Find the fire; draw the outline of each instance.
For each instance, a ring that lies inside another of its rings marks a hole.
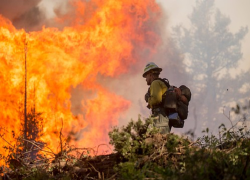
[[[29,113],[32,109],[40,113],[43,120],[43,125],[40,140],[46,143],[53,151],[58,152],[60,130],[63,125],[63,132],[65,136],[72,130],[81,134],[79,140],[74,142],[77,146],[86,147],[94,147],[101,143],[108,143],[108,132],[111,127],[118,124],[118,118],[130,107],[130,102],[109,89],[102,87],[97,81],[97,76],[117,78],[122,74],[128,73],[131,68],[137,67],[144,59],[140,57],[140,53],[147,52],[147,58],[153,53],[159,42],[159,36],[152,26],[158,22],[160,15],[160,9],[154,0],[137,1],[133,0],[124,1],[120,0],[96,0],[83,2],[79,0],[71,1],[72,8],[70,12],[59,19],[60,23],[69,22],[71,23],[62,30],[55,28],[44,28],[40,31],[28,32],[15,29],[11,22],[0,15],[0,78],[1,82],[0,105],[0,136],[0,154],[7,155],[3,147],[8,142],[14,145],[13,131],[16,135],[21,134],[21,129],[24,119],[23,111],[24,103],[24,82],[25,73],[24,69],[25,53],[27,47],[27,108]],[[75,115],[72,111],[74,105],[71,101],[73,89],[80,86],[87,91],[91,92],[92,96],[81,100],[81,113]]]

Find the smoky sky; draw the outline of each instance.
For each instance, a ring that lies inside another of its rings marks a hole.
[[[38,8],[38,4],[42,1],[40,0],[1,0],[0,3],[0,14],[11,21],[14,26],[18,29],[24,29],[27,31],[37,30],[41,28],[41,23],[44,19],[44,13]]]
[[[154,62],[163,69],[161,77],[169,79],[171,85],[179,86],[188,83],[188,77],[185,73],[185,69],[183,61],[183,57],[181,57],[174,44],[170,39],[168,32],[164,31],[169,19],[162,8],[162,20],[156,23],[152,20],[145,23],[143,29],[149,32],[153,32],[159,36],[159,41],[164,42],[156,49],[157,53],[153,56],[149,57],[147,51],[143,51],[141,46],[138,46],[137,42],[134,42],[134,57],[138,58],[136,65],[130,67],[127,73],[116,78],[104,77],[102,76],[97,78],[99,83],[108,89],[123,97],[131,102],[131,106],[127,113],[119,119],[119,123],[122,125],[127,123],[132,117],[135,121],[139,113],[140,114],[145,117],[149,115],[150,111],[146,107],[146,103],[144,100],[144,95],[148,88],[145,79],[141,76],[145,65],[149,62]],[[0,14],[9,19],[17,29],[25,29],[26,32],[40,30],[44,24],[47,27],[51,26],[60,28],[60,25],[54,22],[52,23],[46,18],[45,13],[38,5],[44,0],[0,0]],[[81,112],[81,100],[93,95],[80,87],[78,87],[72,91],[72,111],[75,115]],[[61,0],[59,4],[58,0],[54,12],[58,18],[61,16],[62,5],[65,0]],[[74,10],[67,6],[67,10],[71,17],[74,16]],[[149,36],[145,42],[146,44],[150,44],[154,41]],[[91,18],[91,11],[86,13],[87,18]],[[64,21],[63,27],[71,23],[65,22]]]

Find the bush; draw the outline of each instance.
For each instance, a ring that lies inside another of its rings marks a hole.
[[[123,161],[116,168],[116,170],[119,174],[120,179],[143,179],[147,178],[162,179],[225,179],[250,179],[250,149],[249,132],[243,128],[239,128],[234,131],[235,128],[227,129],[223,123],[219,128],[220,132],[219,138],[213,135],[209,135],[209,128],[202,132],[205,133],[203,137],[199,138],[195,142],[191,142],[188,138],[175,135],[171,133],[166,135],[159,134],[158,129],[154,128],[150,118],[145,120],[144,123],[139,117],[138,121],[131,121],[128,125],[121,128],[120,129],[116,127],[109,133],[110,139],[110,144],[114,145],[115,151],[122,157]]]

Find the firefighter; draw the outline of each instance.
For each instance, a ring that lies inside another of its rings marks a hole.
[[[155,63],[151,62],[149,63],[148,63],[144,69],[143,77],[146,78],[147,85],[149,86],[148,92],[145,95],[145,101],[148,103],[147,107],[152,110],[152,117],[154,121],[154,126],[159,128],[160,129],[160,133],[165,134],[170,132],[169,121],[168,117],[167,117],[163,106],[162,99],[162,95],[166,92],[168,88],[165,83],[160,80],[159,77],[160,73],[162,70],[162,68],[159,68]]]

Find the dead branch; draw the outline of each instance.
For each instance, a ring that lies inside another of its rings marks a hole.
[[[6,139],[1,136],[3,135],[0,135],[1,138],[12,147],[15,148],[14,146],[10,144],[7,140],[4,140]]]
[[[34,146],[41,150],[43,149],[37,145],[35,141],[28,140],[26,139],[22,139],[25,141],[30,143],[30,145],[31,143],[33,147]],[[51,152],[46,151],[49,153],[51,153]],[[54,153],[52,151],[53,155]]]
[[[112,149],[106,144],[100,144],[99,146],[98,144],[97,150],[95,154],[96,156],[98,153],[99,148],[100,146],[104,146],[108,147],[112,152]]]

